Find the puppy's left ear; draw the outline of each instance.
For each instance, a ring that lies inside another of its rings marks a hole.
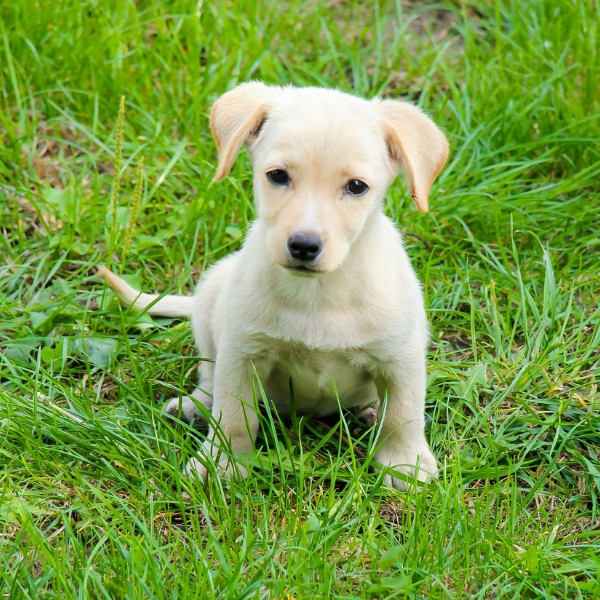
[[[383,117],[383,128],[386,141],[391,158],[407,173],[409,179],[412,197],[419,210],[423,212],[428,212],[428,195],[431,185],[441,170],[446,161],[449,150],[448,141],[442,132],[420,109],[413,105],[405,102],[389,100],[380,102],[380,107]]]
[[[270,102],[280,88],[271,87],[259,82],[248,82],[240,85],[220,97],[212,106],[210,118],[211,129],[217,145],[219,157],[215,181],[221,181],[230,171],[236,156],[242,146],[258,134],[268,114],[271,104]]]

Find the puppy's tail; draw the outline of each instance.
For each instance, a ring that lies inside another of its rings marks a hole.
[[[104,277],[109,287],[118,295],[122,302],[137,309],[144,310],[148,315],[183,318],[190,318],[192,311],[193,300],[191,296],[169,295],[161,297],[157,294],[150,294],[142,293],[131,286],[121,278],[105,267],[100,267],[96,273]]]

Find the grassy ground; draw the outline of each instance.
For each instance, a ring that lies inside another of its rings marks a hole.
[[[296,2],[193,2],[181,0],[55,2],[15,0],[0,7],[0,297],[0,594],[10,598],[596,598],[600,596],[600,411],[597,381],[600,370],[600,242],[598,223],[600,196],[599,6],[595,0],[507,0],[503,2]],[[191,389],[196,359],[188,323],[144,318],[121,309],[94,275],[95,265],[111,262],[149,289],[189,291],[202,268],[237,247],[253,214],[248,160],[244,155],[224,184],[213,184],[215,153],[206,118],[211,101],[236,83],[252,77],[270,82],[334,86],[364,95],[406,96],[422,105],[447,132],[453,146],[450,161],[433,191],[429,215],[417,214],[401,181],[390,191],[388,210],[406,236],[408,250],[424,284],[433,333],[429,359],[428,434],[442,466],[439,481],[418,494],[388,490],[361,455],[373,434],[346,415],[327,424],[264,415],[254,476],[229,488],[215,477],[202,487],[186,479],[179,470],[199,442],[196,430],[164,421],[162,401],[182,389]],[[120,96],[126,96],[119,188],[114,168]],[[142,161],[143,196],[135,192]]]

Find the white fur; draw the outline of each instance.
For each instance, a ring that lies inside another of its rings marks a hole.
[[[325,414],[335,413],[339,406],[360,408],[376,404],[387,392],[387,406],[382,423],[376,461],[423,480],[436,473],[436,463],[424,435],[425,367],[428,330],[421,289],[394,224],[382,214],[384,194],[400,169],[406,170],[417,207],[426,211],[428,189],[445,161],[448,149],[445,137],[426,116],[410,104],[392,101],[368,101],[331,90],[269,87],[256,82],[237,87],[214,103],[210,121],[219,149],[218,179],[225,177],[240,147],[246,144],[252,157],[258,218],[251,227],[241,250],[218,262],[205,273],[192,298],[141,294],[104,269],[109,285],[129,303],[155,314],[191,317],[196,342],[203,356],[215,360],[200,364],[198,388],[188,398],[172,400],[165,410],[191,420],[199,402],[209,407],[236,454],[251,450],[259,424],[252,401],[254,370],[258,374],[268,399],[282,412],[290,410],[290,379],[297,410]],[[321,254],[308,266],[312,271],[294,272],[299,261],[290,256],[286,240],[297,233],[318,235],[324,244]],[[289,186],[274,186],[265,175],[272,169],[286,170],[290,176]],[[368,184],[370,191],[359,197],[348,195],[345,185],[356,178]],[[205,444],[206,451],[218,456],[218,437],[212,429]],[[207,470],[199,458],[191,460],[186,470],[205,476]],[[220,458],[223,474],[232,474],[237,469]],[[388,473],[386,482],[403,488],[403,481]]]

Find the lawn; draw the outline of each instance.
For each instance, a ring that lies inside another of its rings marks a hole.
[[[600,598],[600,273],[600,6],[597,0],[373,1],[313,1],[65,0],[61,2],[13,0],[0,5],[0,595],[6,599],[289,598],[532,598]],[[423,107],[449,136],[450,160],[432,190],[428,215],[415,210],[402,177],[390,189],[386,209],[405,236],[407,249],[423,283],[432,332],[428,366],[428,437],[441,465],[439,479],[419,492],[390,490],[370,465],[369,443],[377,434],[346,413],[324,422],[298,416],[286,420],[265,411],[250,479],[230,484],[214,476],[201,485],[180,472],[202,439],[203,429],[167,421],[160,410],[169,397],[192,388],[198,360],[188,322],[150,318],[122,308],[94,272],[105,263],[145,289],[189,294],[203,269],[239,246],[253,214],[250,162],[243,153],[225,182],[213,183],[216,153],[207,121],[211,102],[239,82],[251,79],[280,84],[331,86],[360,95],[408,98]]]

